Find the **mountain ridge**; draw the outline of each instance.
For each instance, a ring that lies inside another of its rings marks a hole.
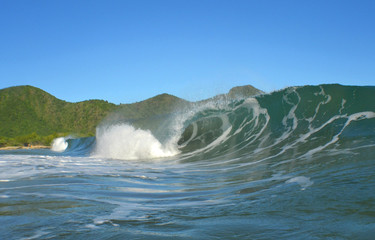
[[[95,129],[101,122],[109,116],[113,117],[115,115],[125,120],[134,120],[171,113],[177,108],[183,106],[187,106],[192,103],[183,99],[166,93],[160,94],[142,101],[128,104],[121,104],[117,105],[104,100],[94,99],[77,102],[69,102],[59,99],[47,92],[39,88],[28,85],[22,85],[0,89],[0,136],[4,138],[13,138],[28,135],[41,136],[45,136],[58,133],[63,134],[72,134],[80,136],[91,136],[95,135]],[[257,93],[262,93],[259,89]]]

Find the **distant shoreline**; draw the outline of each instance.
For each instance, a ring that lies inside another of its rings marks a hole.
[[[33,145],[29,146],[14,146],[0,147],[0,150],[10,150],[27,149],[48,149],[52,148],[50,146],[38,145]]]

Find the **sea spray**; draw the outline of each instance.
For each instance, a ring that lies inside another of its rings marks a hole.
[[[97,127],[96,136],[96,145],[91,154],[94,157],[102,157],[116,159],[132,160],[145,159],[151,159],[175,156],[180,153],[180,147],[178,142],[185,128],[193,121],[201,117],[199,113],[205,110],[220,109],[227,107],[228,102],[221,99],[214,99],[209,101],[193,104],[189,108],[184,108],[180,111],[164,115],[157,118],[149,118],[139,119],[131,123],[124,119],[118,114],[108,118]],[[155,123],[160,123],[155,127]]]
[[[92,156],[100,157],[129,160],[146,159],[150,159],[174,156],[179,153],[176,147],[171,144],[167,144],[163,145],[158,139],[153,136],[151,132],[147,130],[137,129],[130,125],[124,124],[117,124],[119,125],[114,125],[97,128],[96,141],[96,146]]]
[[[52,145],[51,150],[57,152],[61,152],[65,151],[68,146],[68,144],[66,140],[68,139],[64,137],[60,137],[58,138],[57,138],[52,141]]]

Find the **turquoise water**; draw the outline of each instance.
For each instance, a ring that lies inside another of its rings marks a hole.
[[[0,152],[0,239],[372,239],[375,233],[375,88],[333,85],[322,85],[290,88],[253,98],[234,100],[224,99],[198,104],[189,109],[165,117],[163,123],[149,128],[137,129],[125,123],[100,126],[95,138],[66,138],[56,140],[53,150],[21,150]]]

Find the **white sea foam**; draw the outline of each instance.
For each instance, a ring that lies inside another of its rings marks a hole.
[[[99,157],[104,157],[109,158],[130,160],[145,159],[159,158],[173,156],[179,153],[175,144],[171,143],[163,145],[148,130],[136,129],[132,126],[125,124],[118,124],[105,127],[101,127],[97,129],[96,140],[96,147],[92,156]]]
[[[301,190],[305,190],[308,187],[312,185],[313,185],[314,182],[310,180],[310,178],[303,176],[299,176],[292,178],[286,181],[286,183],[296,183],[300,185],[301,186]]]
[[[60,137],[55,139],[54,139],[52,143],[52,147],[51,150],[57,152],[61,152],[65,151],[68,146],[68,143],[65,141],[68,140],[64,137]]]
[[[354,121],[359,121],[359,120],[375,118],[375,112],[372,112],[368,111],[366,112],[361,112],[353,114],[349,116],[345,115],[337,115],[328,120],[327,122],[320,127],[319,126],[319,130],[329,123],[330,123],[339,118],[347,118],[347,120],[345,124],[342,128],[340,132],[333,136],[331,140],[324,145],[322,145],[313,149],[311,149],[305,154],[302,156],[311,156],[311,155],[320,151],[324,149],[328,146],[338,141],[341,134],[350,123]]]

